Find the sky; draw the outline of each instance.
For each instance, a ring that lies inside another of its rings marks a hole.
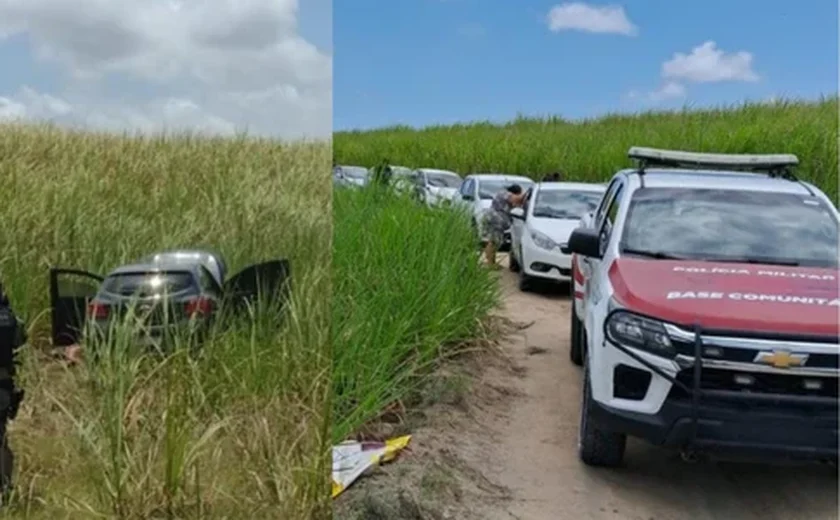
[[[731,104],[746,101],[770,101],[781,98],[815,98],[838,93],[838,0],[635,0],[595,2],[567,2],[527,0],[336,0],[333,8],[334,82],[334,130],[363,129],[401,124],[419,126],[483,120],[504,121],[520,115],[554,115],[575,119],[611,113]]]
[[[481,120],[503,121],[522,115],[557,115],[572,119],[608,113],[699,106],[836,93],[838,78],[837,0],[634,0],[581,3],[532,0],[199,0],[0,0],[0,120],[31,119],[102,130],[131,131],[189,130],[226,135],[240,132],[284,138],[325,137],[334,129],[368,128],[400,124],[419,126]]]
[[[202,133],[229,135],[240,132],[284,138],[327,137],[332,129],[332,0],[63,0],[0,0],[0,120],[43,120],[96,130],[149,132],[190,130]]]

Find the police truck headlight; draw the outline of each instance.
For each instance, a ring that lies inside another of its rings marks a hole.
[[[539,247],[547,250],[551,250],[557,247],[557,243],[553,241],[550,237],[538,231],[531,231],[531,237],[534,243]]]
[[[618,310],[610,314],[605,325],[606,334],[609,340],[619,345],[640,349],[658,355],[666,357],[673,357],[675,352],[669,336],[661,322],[625,311]]]

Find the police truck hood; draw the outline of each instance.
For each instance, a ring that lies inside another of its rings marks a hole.
[[[811,335],[837,337],[840,332],[840,297],[838,287],[838,269],[745,264],[619,258],[609,267],[609,278],[617,302],[633,311],[689,328],[697,324],[706,329],[774,334]]]

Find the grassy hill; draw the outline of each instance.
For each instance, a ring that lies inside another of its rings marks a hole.
[[[814,101],[784,101],[719,108],[676,112],[651,112],[632,115],[610,115],[595,119],[572,122],[557,118],[532,119],[522,118],[502,125],[483,122],[415,129],[401,127],[335,133],[334,154],[338,164],[373,165],[386,158],[392,163],[416,167],[436,167],[450,169],[462,173],[489,171],[526,174],[536,179],[558,168],[571,180],[605,181],[618,169],[630,165],[625,153],[632,145],[725,153],[793,153],[799,156],[801,163],[799,175],[821,187],[836,203],[838,195],[838,97]]]

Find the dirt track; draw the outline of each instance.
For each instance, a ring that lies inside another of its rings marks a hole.
[[[625,467],[620,470],[597,470],[583,466],[577,459],[576,444],[581,372],[568,361],[569,299],[567,295],[525,294],[517,289],[515,275],[505,271],[502,275],[506,301],[506,314],[512,320],[534,324],[504,345],[513,359],[519,366],[522,376],[503,382],[515,385],[514,397],[503,410],[485,410],[476,416],[487,435],[484,453],[496,459],[464,460],[489,479],[507,490],[508,498],[481,512],[488,519],[556,520],[563,519],[753,519],[838,519],[838,481],[834,470],[827,467],[810,466],[786,467],[716,462],[684,463],[677,455],[630,441]]]
[[[570,297],[552,290],[529,295],[518,290],[515,275],[505,270],[501,274],[506,318],[528,326],[508,338],[500,347],[510,362],[485,362],[464,403],[431,410],[429,424],[415,430],[411,450],[386,470],[388,475],[370,479],[355,492],[357,497],[379,493],[382,506],[354,518],[362,519],[545,520],[623,519],[644,520],[763,520],[838,519],[838,481],[836,471],[826,466],[773,466],[705,461],[692,464],[683,462],[678,455],[630,440],[623,469],[594,469],[581,465],[576,452],[581,373],[568,357]]]

